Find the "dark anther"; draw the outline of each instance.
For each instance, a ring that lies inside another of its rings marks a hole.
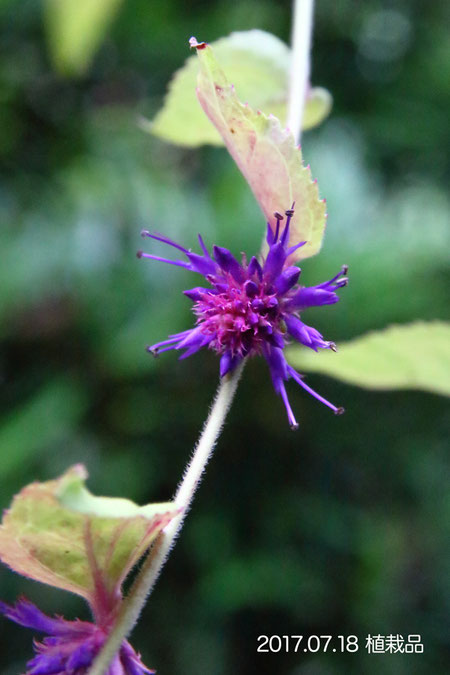
[[[147,230],[142,230],[141,232],[141,236],[144,237],[149,237],[151,236],[149,231]]]
[[[345,408],[343,407],[338,407],[335,412],[335,415],[341,415],[345,413]]]
[[[149,346],[147,346],[146,349],[147,352],[151,353],[154,358],[156,358],[159,356],[159,352],[158,348],[153,348]]]
[[[348,273],[348,269],[349,269],[348,265],[343,265],[341,271],[342,274],[345,275]]]
[[[337,347],[335,343],[331,342],[330,344],[329,342],[329,347],[333,352],[337,352]]]
[[[142,257],[143,253],[143,251],[142,250],[138,250],[136,254],[137,258],[141,259],[140,258]]]
[[[290,216],[291,218],[294,214],[294,209],[290,209],[285,211],[285,215],[288,217]]]
[[[284,219],[284,216],[278,212],[274,212],[274,214],[273,214],[276,219],[276,220],[280,221]]]
[[[294,431],[298,430],[299,426],[299,424],[297,423],[293,424],[291,424],[290,427],[292,431]]]

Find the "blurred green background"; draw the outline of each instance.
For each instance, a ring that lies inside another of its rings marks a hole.
[[[256,202],[224,149],[180,150],[147,135],[136,124],[140,114],[151,118],[159,108],[169,79],[188,55],[187,40],[192,35],[212,41],[234,30],[261,28],[289,41],[291,3],[262,0],[240,1],[124,0],[97,51],[79,78],[62,75],[51,2],[3,0],[0,4],[0,158],[0,248],[1,377],[0,483],[3,508],[26,482],[51,479],[75,462],[85,462],[90,472],[90,488],[98,494],[126,496],[139,502],[164,501],[171,497],[206,414],[218,380],[218,358],[208,352],[179,363],[172,353],[153,361],[143,347],[193,323],[189,302],[180,291],[194,284],[188,272],[135,259],[142,227],[159,230],[189,246],[201,230],[207,241],[252,254],[259,248],[264,226]],[[449,501],[445,457],[448,411],[444,398],[417,392],[371,393],[316,375],[307,380],[348,413],[338,419],[292,384],[288,391],[302,428],[295,434],[289,430],[282,403],[275,395],[262,359],[248,364],[224,432],[182,535],[131,641],[160,675],[238,675],[445,674],[449,611]],[[331,117],[318,129],[304,135],[303,150],[330,208],[323,253],[303,264],[303,282],[311,285],[331,276],[343,262],[350,265],[351,283],[338,305],[309,311],[308,321],[336,342],[394,322],[447,317],[445,282],[448,201],[446,197],[450,58],[445,2],[317,0],[312,83],[327,87],[336,99]],[[358,635],[360,648],[355,654],[256,654],[257,635]],[[22,579],[1,568],[0,598],[10,601],[23,592],[48,612],[87,618],[87,609],[78,598]],[[20,673],[32,652],[31,634],[2,620],[0,643],[0,672],[6,675]],[[421,634],[425,653],[413,655],[368,655],[364,645],[367,634]]]

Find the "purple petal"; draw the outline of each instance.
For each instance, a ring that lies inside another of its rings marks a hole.
[[[195,328],[190,330],[186,336],[177,344],[176,349],[181,349],[190,348],[202,342],[205,336],[201,330],[199,326]]]
[[[69,672],[72,670],[76,672],[77,669],[89,666],[92,662],[101,645],[96,643],[91,640],[86,640],[71,652],[66,664],[66,668]]]
[[[214,275],[217,270],[217,266],[211,258],[207,258],[196,253],[188,252],[187,256],[191,262],[190,269],[205,276],[210,275]]]
[[[46,633],[62,635],[70,631],[71,623],[67,622],[61,618],[51,618],[46,615],[31,602],[23,598],[16,602],[16,606],[10,606],[0,601],[0,612],[4,614],[7,618],[22,626]]]
[[[124,641],[120,651],[120,655],[123,665],[125,666],[127,675],[145,675],[143,674],[153,675],[157,672],[148,668],[141,662],[140,655],[136,653],[128,642],[129,641]]]
[[[149,675],[153,675],[157,672],[146,667],[142,662],[139,654],[136,653],[128,641],[125,640],[122,644],[120,651],[120,658],[126,669],[126,675],[143,675],[146,673]]]
[[[196,353],[204,347],[210,342],[211,338],[207,339],[205,339],[205,341],[186,350],[183,354],[179,356],[179,360],[183,360],[191,356]]]
[[[200,326],[191,330],[187,336],[179,343],[174,347],[178,350],[183,349],[187,350],[178,358],[181,360],[187,358],[195,353],[208,344],[211,340],[213,336],[209,335],[206,335],[202,332]]]
[[[322,335],[315,328],[308,326],[295,316],[291,315],[285,315],[285,322],[289,332],[296,340],[316,351],[319,348],[336,348],[333,342],[324,341]]]
[[[339,301],[339,297],[335,292],[327,290],[314,286],[312,287],[303,287],[293,296],[289,302],[289,306],[296,309],[304,309],[313,306],[321,306],[335,303]]]
[[[232,275],[235,280],[239,282],[243,281],[244,275],[244,270],[240,264],[228,249],[218,246],[214,246],[213,250],[215,259],[223,271]]]
[[[105,675],[128,675],[123,665],[119,654],[116,654],[109,666],[108,670],[106,671]]]
[[[268,346],[264,351],[264,355],[268,363],[270,372],[275,390],[277,394],[280,394],[283,384],[283,380],[288,380],[287,364],[282,349],[272,346]]]
[[[230,350],[223,354],[220,360],[220,377],[224,377],[228,373],[235,369],[236,366],[241,362],[243,357],[237,354],[233,355]]]
[[[65,664],[65,658],[59,654],[53,654],[43,653],[30,660],[27,664],[27,668],[29,668],[29,675],[54,675],[60,673],[66,673]]]
[[[298,243],[297,244],[292,246],[287,249],[287,256],[289,256],[293,254],[297,249],[303,246],[307,243],[307,241],[303,241]]]
[[[272,380],[276,393],[281,396],[287,412],[289,423],[292,429],[297,429],[299,426],[292,411],[286,392],[284,380],[287,380],[289,376],[288,371],[288,366],[283,353],[282,349],[275,347],[270,347],[264,350],[264,355],[268,363]]]
[[[286,260],[286,252],[283,244],[279,242],[279,243],[273,245],[269,250],[263,269],[264,276],[269,282],[272,281],[281,274],[284,265]]]
[[[294,267],[289,267],[283,270],[281,274],[274,280],[274,285],[278,293],[281,295],[285,294],[288,291],[296,284],[300,275],[301,271],[298,267],[292,266]]]
[[[312,342],[310,334],[307,329],[307,327],[301,320],[296,317],[292,315],[287,315],[285,318],[285,322],[289,332],[296,340],[300,342],[306,346],[310,347]]]
[[[276,241],[275,236],[270,223],[268,221],[267,226],[266,237],[266,241],[269,246],[272,246],[275,242]]]
[[[255,296],[258,292],[259,288],[257,284],[254,282],[250,280],[249,280],[245,282],[244,287],[247,297],[251,298]]]
[[[209,293],[211,294],[215,294],[215,290],[201,287],[195,287],[195,288],[184,290],[183,293],[189,298],[195,302],[201,301],[204,295]]]
[[[212,260],[209,252],[205,244],[201,235],[199,233],[198,236],[198,240],[204,254],[207,259]]]
[[[263,272],[261,266],[259,262],[255,256],[253,256],[250,261],[247,271],[248,276],[251,277],[255,275],[259,278],[260,282],[262,280]]]
[[[251,308],[257,312],[264,309],[265,308],[265,304],[263,300],[260,298],[255,298],[251,303]]]
[[[268,337],[269,342],[275,347],[280,348],[278,349],[283,349],[285,345],[284,340],[282,334],[278,332],[274,332],[273,334]]]

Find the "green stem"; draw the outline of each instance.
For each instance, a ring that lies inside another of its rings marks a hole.
[[[136,623],[182,527],[185,518],[208,461],[212,453],[231,405],[243,368],[244,362],[231,374],[221,379],[212,407],[192,456],[177,490],[174,501],[181,509],[180,515],[173,519],[159,536],[143,564],[127,597],[124,601],[113,629],[108,639],[89,672],[89,675],[104,675],[124,639],[129,635]]]

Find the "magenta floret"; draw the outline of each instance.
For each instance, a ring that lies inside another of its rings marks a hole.
[[[307,242],[300,242],[288,247],[290,224],[294,210],[285,211],[286,223],[282,229],[282,214],[275,213],[277,224],[274,232],[268,223],[267,235],[268,253],[263,262],[254,257],[247,263],[245,255],[240,263],[226,248],[214,246],[212,257],[199,234],[202,255],[196,254],[163,236],[143,231],[143,235],[163,242],[183,252],[189,261],[173,261],[139,251],[138,256],[180,266],[203,275],[210,287],[198,286],[183,292],[194,302],[193,311],[197,318],[195,327],[174,335],[147,348],[154,355],[170,350],[184,350],[180,358],[186,358],[206,346],[220,355],[220,377],[233,371],[244,358],[260,353],[268,363],[275,390],[283,399],[292,429],[299,427],[287,399],[285,381],[292,378],[309,393],[339,414],[344,410],[328,402],[304,383],[302,377],[286,363],[283,349],[292,339],[316,351],[320,348],[336,350],[334,342],[326,341],[316,329],[305,324],[300,317],[300,312],[310,307],[332,304],[339,301],[336,291],[347,284],[347,267],[343,266],[339,273],[328,281],[312,287],[303,287],[298,284],[301,269],[287,264],[292,253]]]
[[[0,610],[6,617],[20,625],[29,628],[46,635],[41,642],[35,641],[34,646],[36,655],[27,664],[27,675],[86,675],[108,636],[108,630],[90,622],[82,621],[68,621],[61,617],[52,618],[47,616],[32,603],[25,599],[20,599],[14,607],[0,601]],[[156,672],[146,667],[126,639],[104,675],[150,675]]]

